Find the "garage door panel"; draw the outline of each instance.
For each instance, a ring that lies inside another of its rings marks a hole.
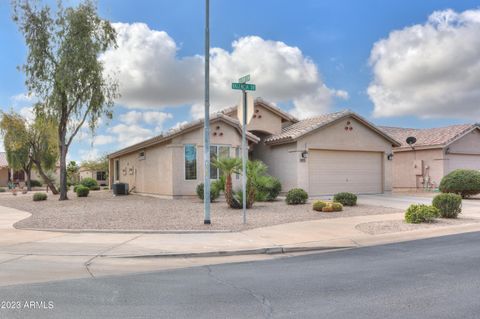
[[[309,191],[311,195],[328,195],[344,191],[356,193],[382,193],[382,154],[377,152],[357,152],[341,151],[309,150]]]
[[[480,170],[480,155],[462,155],[458,154],[454,155],[453,154],[449,154],[447,163],[448,167],[447,172],[448,173],[456,169],[469,169]]]

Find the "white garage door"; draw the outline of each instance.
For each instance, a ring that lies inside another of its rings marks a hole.
[[[480,170],[480,155],[454,155],[450,154],[448,155],[447,166],[447,173],[448,173],[456,169],[471,169]]]
[[[376,152],[338,151],[314,150],[309,150],[308,163],[309,161],[309,194],[314,196],[317,195],[329,195],[341,192],[350,192],[360,194],[374,194],[383,192],[382,163],[382,153]]]

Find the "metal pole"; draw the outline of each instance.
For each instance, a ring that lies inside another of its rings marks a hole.
[[[205,29],[205,96],[204,119],[204,224],[211,224],[210,213],[210,136],[209,113],[209,62],[210,37],[209,32],[209,0],[206,0]]]
[[[246,199],[247,201],[246,187],[247,175],[246,177],[247,170],[246,166],[247,162],[247,158],[248,154],[246,136],[246,129],[247,107],[247,93],[244,89],[242,92],[243,96],[243,108],[242,131],[242,187],[243,197],[242,195],[243,203],[243,223],[246,224]]]

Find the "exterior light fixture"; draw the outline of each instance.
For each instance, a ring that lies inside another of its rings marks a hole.
[[[304,150],[306,151],[304,151],[301,153],[301,157],[302,159],[306,159],[308,156],[308,151]]]
[[[390,162],[391,160],[392,162],[394,155],[393,153],[389,153],[387,156],[387,158]]]

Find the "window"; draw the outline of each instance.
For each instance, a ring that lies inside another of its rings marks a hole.
[[[120,177],[120,164],[119,160],[116,160],[115,163],[115,180],[118,181],[119,181]]]
[[[185,145],[184,151],[185,171],[185,179],[188,180],[196,180],[197,178],[197,163],[196,146],[191,144],[187,144],[189,145]]]
[[[230,155],[230,147],[228,146],[211,146],[210,149],[210,158],[211,162],[210,169],[210,178],[213,179],[218,179],[222,174],[222,172],[212,164],[215,159],[228,158]]]
[[[102,181],[106,180],[106,172],[104,171],[97,171],[96,174],[96,178],[98,181]]]
[[[144,150],[140,152],[139,153],[138,159],[140,160],[144,160],[145,158],[145,151]]]

